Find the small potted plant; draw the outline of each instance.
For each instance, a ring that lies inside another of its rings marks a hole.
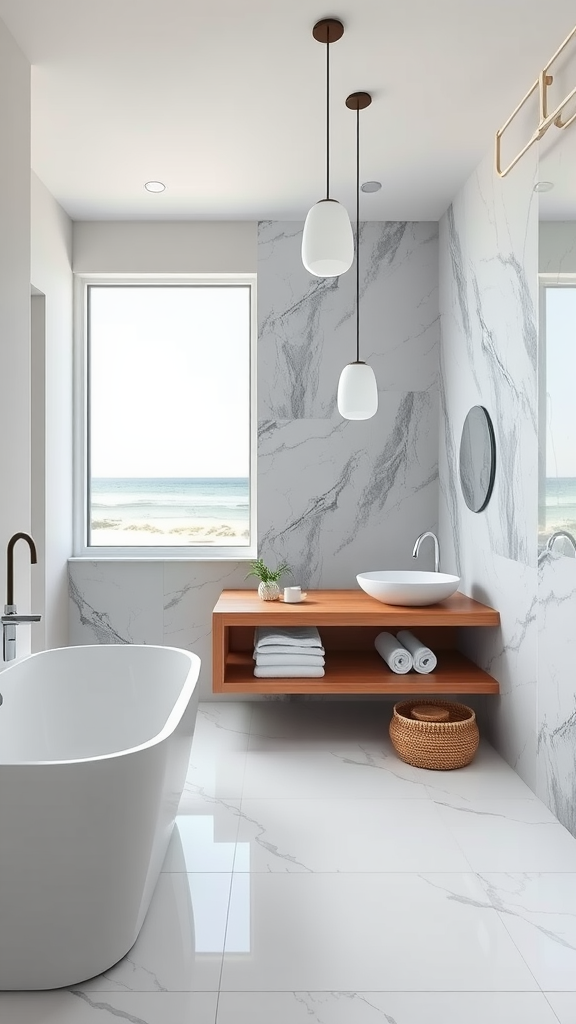
[[[278,581],[282,575],[293,572],[287,562],[281,562],[275,570],[269,569],[265,564],[262,559],[258,559],[251,563],[251,571],[247,574],[246,579],[251,576],[257,577],[260,581],[258,588],[258,595],[263,600],[277,600],[280,595],[280,589],[278,585]]]

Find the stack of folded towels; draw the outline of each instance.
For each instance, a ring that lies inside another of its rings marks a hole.
[[[261,678],[324,677],[325,653],[318,630],[314,627],[279,628],[275,627],[257,627],[255,631],[253,656],[256,663],[253,675]]]
[[[407,630],[400,630],[396,636],[386,631],[379,633],[375,640],[375,648],[392,671],[397,674],[405,674],[414,669],[417,673],[426,674],[432,672],[436,668],[437,660],[435,654],[412,633]]]

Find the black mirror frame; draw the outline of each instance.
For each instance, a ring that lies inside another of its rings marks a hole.
[[[485,496],[482,505],[477,509],[471,508],[466,499],[462,485],[462,476],[459,457],[459,473],[460,485],[466,506],[476,515],[485,510],[491,498],[494,486],[496,471],[496,442],[494,429],[491,417],[486,408],[480,405],[476,405],[471,407],[465,418],[462,430],[462,435],[469,416],[473,409],[481,409],[484,414],[485,420],[487,426],[490,446],[490,474]],[[461,434],[460,450],[461,452],[462,438]]]

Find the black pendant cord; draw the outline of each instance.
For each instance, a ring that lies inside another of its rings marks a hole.
[[[327,77],[326,84],[326,199],[329,200],[330,178],[330,46],[329,33],[328,31],[326,46],[326,73]]]
[[[357,145],[356,162],[356,169],[357,173],[356,178],[356,346],[357,352],[356,361],[360,363],[360,279],[359,256],[360,212],[360,109],[358,106],[357,111],[357,124],[356,141]]]

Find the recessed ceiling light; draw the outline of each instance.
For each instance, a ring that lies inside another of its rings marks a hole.
[[[370,193],[375,192],[381,189],[382,185],[379,181],[367,181],[361,185],[361,190],[366,193]]]
[[[145,183],[144,188],[150,192],[155,193],[159,193],[164,191],[166,187],[162,182],[153,180]]]
[[[535,192],[547,192],[552,190],[555,186],[554,182],[546,181],[540,181],[535,184],[534,189]]]

